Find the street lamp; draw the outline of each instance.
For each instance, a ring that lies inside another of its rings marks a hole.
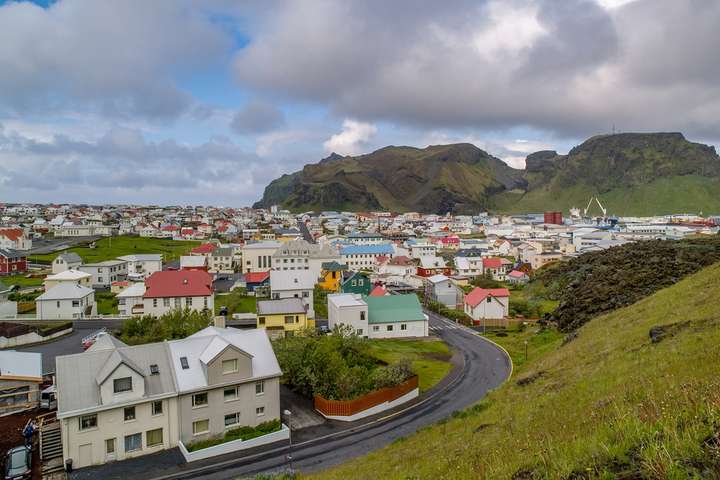
[[[292,444],[292,434],[291,417],[292,413],[289,409],[285,409],[282,413],[286,416],[289,430],[289,448],[287,458],[289,464],[289,468],[291,472],[293,471]]]
[[[524,341],[525,351],[525,361],[527,361],[528,355],[528,341],[526,340]]]

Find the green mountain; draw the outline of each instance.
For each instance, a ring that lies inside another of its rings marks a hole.
[[[295,211],[316,210],[374,210],[469,213],[487,210],[506,213],[537,212],[553,209],[569,212],[570,207],[583,207],[592,196],[598,196],[610,214],[638,215],[687,212],[720,213],[720,160],[713,147],[687,141],[680,133],[626,134],[594,136],[563,156],[551,151],[536,152],[527,157],[525,170],[513,169],[500,160],[470,144],[432,146],[422,149],[407,147],[387,147],[366,155],[347,157],[334,154],[316,164],[306,165],[301,171],[280,177],[268,185],[261,201],[254,205],[258,208],[278,204]]]
[[[324,479],[365,479],[371,471],[373,478],[394,479],[632,479],[720,479],[720,400],[717,365],[720,360],[720,313],[716,306],[720,293],[720,264],[712,265],[634,304],[594,318],[578,329],[576,337],[564,340],[532,327],[492,337],[508,347],[513,358],[523,359],[526,340],[530,360],[516,363],[513,377],[479,404],[377,451],[308,478]]]

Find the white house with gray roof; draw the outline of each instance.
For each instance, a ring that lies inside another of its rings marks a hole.
[[[52,263],[52,273],[57,274],[69,270],[73,270],[79,268],[82,264],[82,259],[77,253],[71,252],[62,253],[55,258]]]
[[[36,315],[38,319],[49,320],[66,320],[97,315],[97,307],[94,300],[94,290],[85,286],[74,283],[63,282],[58,284],[36,298]]]
[[[127,266],[127,275],[130,280],[142,280],[154,273],[162,270],[162,254],[133,254],[118,257],[118,260],[126,262]]]
[[[249,426],[280,418],[279,380],[281,372],[268,338],[263,330],[242,330],[208,327],[185,339],[129,347],[110,335],[103,335],[84,353],[56,357],[58,407],[57,417],[61,422],[64,460],[72,459],[74,469],[139,456],[222,435],[230,428]]]

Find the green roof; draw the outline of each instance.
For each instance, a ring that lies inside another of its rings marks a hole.
[[[419,301],[417,295],[413,294],[402,294],[398,295],[391,295],[363,298],[368,306],[368,324],[391,323],[426,320]]]
[[[340,271],[347,270],[347,265],[341,264],[335,261],[331,261],[333,262],[326,262],[321,264],[322,269],[328,271]]]

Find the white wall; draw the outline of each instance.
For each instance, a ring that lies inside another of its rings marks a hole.
[[[331,330],[336,325],[344,324],[351,326],[358,335],[366,337],[369,337],[368,320],[368,312],[367,305],[347,306],[337,307],[332,301],[328,301],[328,325]],[[361,312],[364,312],[364,316],[365,320],[361,320]]]
[[[427,319],[423,321],[416,321],[400,322],[377,324],[373,324],[369,325],[369,338],[392,338],[415,337],[424,337],[429,335],[428,328],[428,323]],[[406,325],[406,330],[402,330],[402,325]],[[388,326],[392,326],[392,330],[388,330]],[[376,331],[375,327],[378,327]]]
[[[204,298],[207,298],[207,309],[214,312],[214,294],[206,297],[200,296],[190,297],[192,303],[188,304],[185,297],[168,297],[165,303],[166,298],[143,298],[144,315],[160,316],[173,310],[178,308],[183,309],[187,307],[193,310],[201,311],[205,309],[205,305]],[[175,302],[179,299],[179,304]]]
[[[494,297],[489,297],[485,299],[473,308],[466,304],[464,306],[465,313],[475,320],[479,320],[484,318],[489,319],[501,319],[509,315],[509,297],[503,297],[498,298]],[[490,298],[490,302],[486,301]]]
[[[92,306],[90,315],[97,315],[97,308],[94,299],[94,291],[81,299],[74,299],[80,302],[78,306],[73,306],[73,299],[53,300],[36,300],[36,315],[38,319],[48,320],[53,319],[63,319],[82,318],[87,304]]]

